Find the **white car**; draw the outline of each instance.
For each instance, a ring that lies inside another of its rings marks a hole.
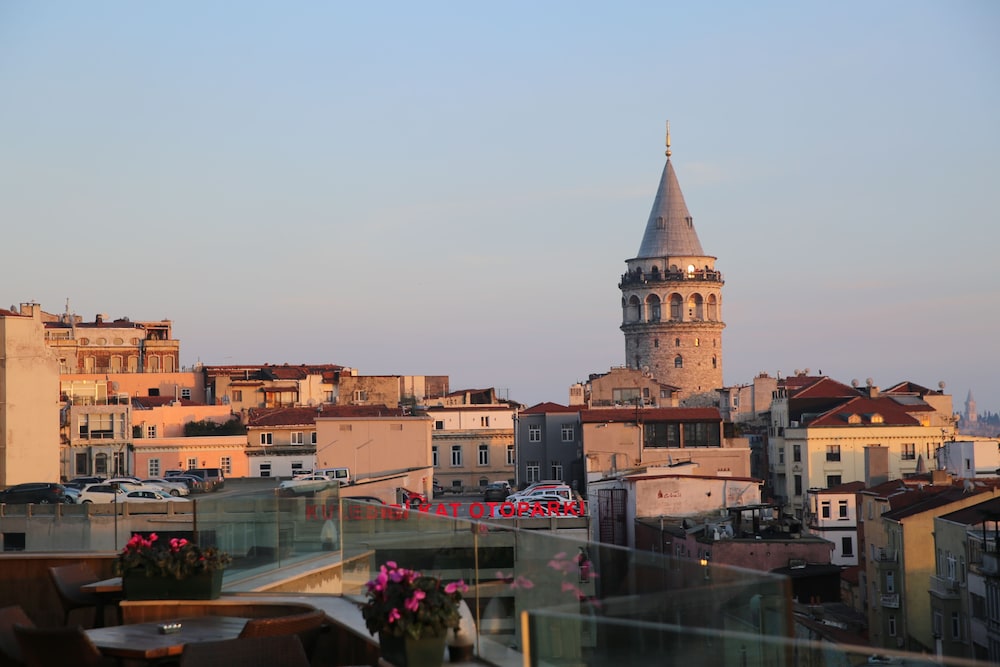
[[[279,492],[289,494],[302,494],[339,486],[339,481],[325,475],[311,474],[313,475],[304,475],[282,482],[278,486]]]
[[[142,480],[143,484],[159,487],[172,496],[186,496],[190,494],[190,490],[186,484],[180,481],[171,481],[161,478],[151,478]]]
[[[186,498],[176,497],[162,491],[150,488],[127,491],[124,498],[120,498],[118,502],[124,501],[129,503],[138,502],[191,502]]]
[[[97,503],[98,504],[108,504],[118,502],[123,502],[126,494],[126,490],[118,484],[113,484],[105,482],[98,484],[88,484],[81,490],[77,502],[83,504]]]

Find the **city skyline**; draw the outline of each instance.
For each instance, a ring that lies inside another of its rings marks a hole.
[[[790,375],[797,369],[886,387],[906,379],[934,389],[943,380],[959,413],[971,389],[979,412],[1000,411],[1000,351],[990,343],[1000,329],[995,182],[1000,181],[1000,132],[997,128],[1000,8],[991,3],[895,2],[802,7],[786,4],[691,6],[514,3],[501,8],[443,4],[281,7],[269,5],[9,4],[0,9],[0,80],[11,102],[0,107],[6,146],[0,158],[0,215],[7,222],[1,276],[8,305],[34,300],[50,313],[70,309],[90,321],[97,312],[140,320],[172,319],[183,365],[337,363],[366,374],[449,375],[453,389],[489,386],[522,403],[566,402],[569,385],[625,363],[618,279],[638,249],[663,165],[663,125],[670,119],[674,168],[705,251],[723,274],[723,372],[726,385],[747,383],[758,373]]]

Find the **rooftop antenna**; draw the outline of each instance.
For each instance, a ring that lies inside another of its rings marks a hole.
[[[672,154],[671,147],[670,132],[669,119],[666,122],[666,137],[665,141],[666,149],[665,154],[667,158],[670,158]]]

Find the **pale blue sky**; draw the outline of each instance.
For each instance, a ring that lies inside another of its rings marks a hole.
[[[759,372],[821,371],[843,382],[870,377],[882,387],[907,379],[933,388],[943,379],[959,410],[971,388],[981,409],[1000,410],[1000,230],[1000,2],[672,3],[509,2],[505,3],[16,2],[0,0],[0,218],[3,222],[0,306],[35,300],[54,313],[69,305],[80,315],[173,320],[184,363],[339,363],[369,374],[448,374],[454,388],[494,386],[521,402],[567,401],[567,385],[625,362],[618,278],[638,249],[663,162],[663,122],[671,119],[675,168],[703,245],[727,280],[723,296],[725,382],[746,383]]]

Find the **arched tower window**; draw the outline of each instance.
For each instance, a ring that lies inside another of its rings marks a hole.
[[[716,295],[710,294],[707,300],[707,311],[708,320],[712,321],[716,321],[719,319],[718,306]]]
[[[688,320],[700,321],[704,319],[703,304],[703,297],[699,294],[692,294],[688,301]]]
[[[641,318],[641,302],[637,296],[634,295],[629,298],[625,319],[626,322],[638,322]]]
[[[683,300],[680,294],[671,294],[670,301],[670,319],[673,321],[681,321],[683,317],[682,309],[683,307]]]
[[[654,294],[647,296],[646,305],[646,310],[649,323],[650,322],[659,322],[661,317],[660,300],[658,296]]]
[[[713,369],[717,368],[717,357],[713,355],[712,360],[712,367]]]
[[[681,355],[677,355],[674,359],[674,367],[677,368],[683,368],[683,360]]]

